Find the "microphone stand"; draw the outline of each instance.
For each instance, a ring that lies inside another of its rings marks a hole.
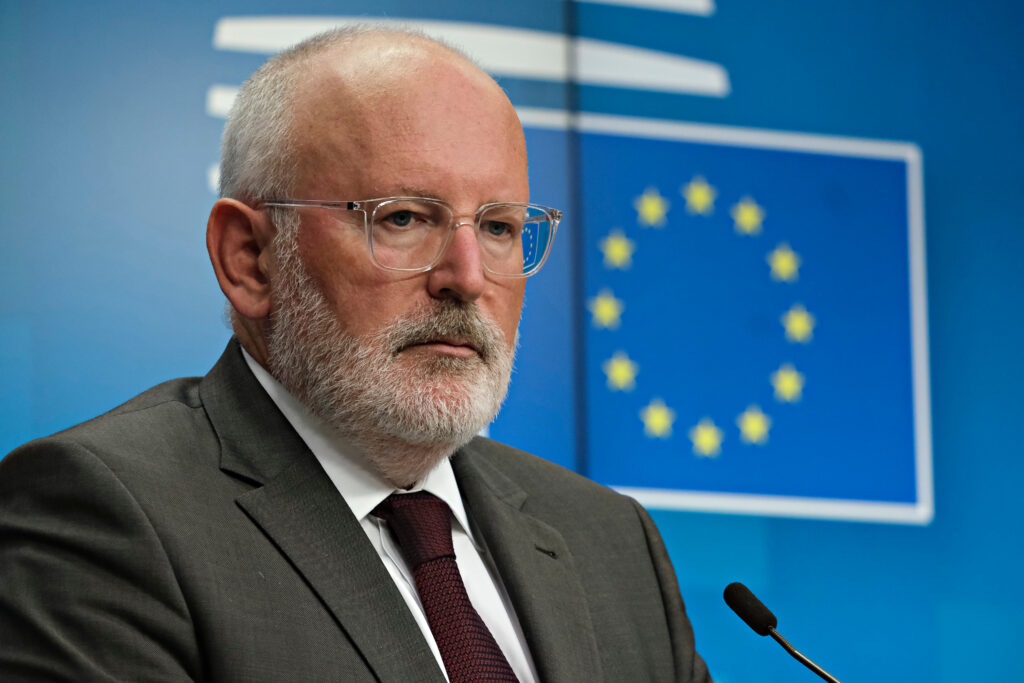
[[[768,627],[768,634],[774,639],[791,655],[823,679],[832,683],[842,683],[799,651],[793,646],[773,627]]]

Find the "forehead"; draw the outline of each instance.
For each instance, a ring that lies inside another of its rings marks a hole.
[[[487,196],[487,201],[508,200],[525,201],[528,197],[525,144],[519,120],[500,87],[478,68],[436,45],[385,44],[342,54],[328,52],[315,61],[294,101],[293,143],[298,150],[297,187],[321,197],[347,195],[357,198],[395,194],[400,187],[416,187],[454,201],[459,198],[448,197],[455,187]]]

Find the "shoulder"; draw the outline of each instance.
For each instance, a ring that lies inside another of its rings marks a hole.
[[[512,488],[522,492],[528,509],[544,517],[582,517],[598,520],[631,518],[639,522],[638,515],[644,516],[634,500],[568,469],[532,454],[483,437],[477,437],[461,450],[453,461],[456,471],[464,476],[480,476],[494,489]]]
[[[132,679],[126,668],[164,672],[169,680],[193,679],[201,670],[193,636],[195,629],[173,568],[184,554],[174,551],[175,536],[168,533],[170,515],[186,516],[188,490],[181,482],[207,479],[183,465],[189,448],[173,447],[174,436],[199,408],[192,390],[194,380],[181,380],[158,386],[100,417],[20,447],[0,461],[0,582],[8,590],[0,599],[0,639],[13,645],[0,654],[0,669],[8,671],[16,651],[24,661],[36,661],[40,678],[74,680],[99,677],[101,668],[110,667],[111,679]],[[133,657],[118,661],[110,644],[116,643]],[[175,520],[176,529],[189,528]]]
[[[146,432],[191,414],[202,406],[198,390],[200,379],[194,377],[171,380],[153,387],[105,413],[47,437],[39,439],[26,445],[45,443],[57,443],[65,441],[92,441],[101,440],[107,435],[122,438],[136,431]]]
[[[491,439],[477,436],[455,456],[463,457],[485,467],[490,468],[511,478],[521,485],[525,485],[532,492],[541,493],[547,489],[563,491],[568,487],[589,493],[593,495],[622,497],[621,495],[578,474],[562,466],[530,453]]]
[[[155,480],[175,469],[179,469],[186,460],[195,460],[195,454],[216,446],[198,391],[199,378],[184,378],[166,382],[150,389],[102,415],[54,434],[34,440],[14,450],[0,461],[0,481],[51,474],[67,478],[89,471],[130,479],[135,475]],[[206,440],[211,446],[201,447]]]

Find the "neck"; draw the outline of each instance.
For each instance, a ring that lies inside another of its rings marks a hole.
[[[353,446],[368,465],[382,477],[397,488],[407,490],[416,486],[444,459],[451,456],[462,444],[452,443],[434,444],[412,443],[390,435],[372,435],[344,434],[346,441]]]

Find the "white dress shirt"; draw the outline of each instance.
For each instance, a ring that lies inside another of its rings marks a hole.
[[[349,448],[336,433],[310,412],[243,349],[243,356],[256,378],[317,459],[358,520],[409,608],[443,672],[445,668],[417,592],[413,576],[385,522],[369,513],[380,503],[397,489],[387,482]],[[453,514],[452,531],[456,559],[471,602],[492,634],[519,680],[524,683],[534,683],[537,677],[519,622],[498,576],[485,561],[481,546],[475,541],[450,462],[446,457],[409,491],[428,491],[448,504]]]

